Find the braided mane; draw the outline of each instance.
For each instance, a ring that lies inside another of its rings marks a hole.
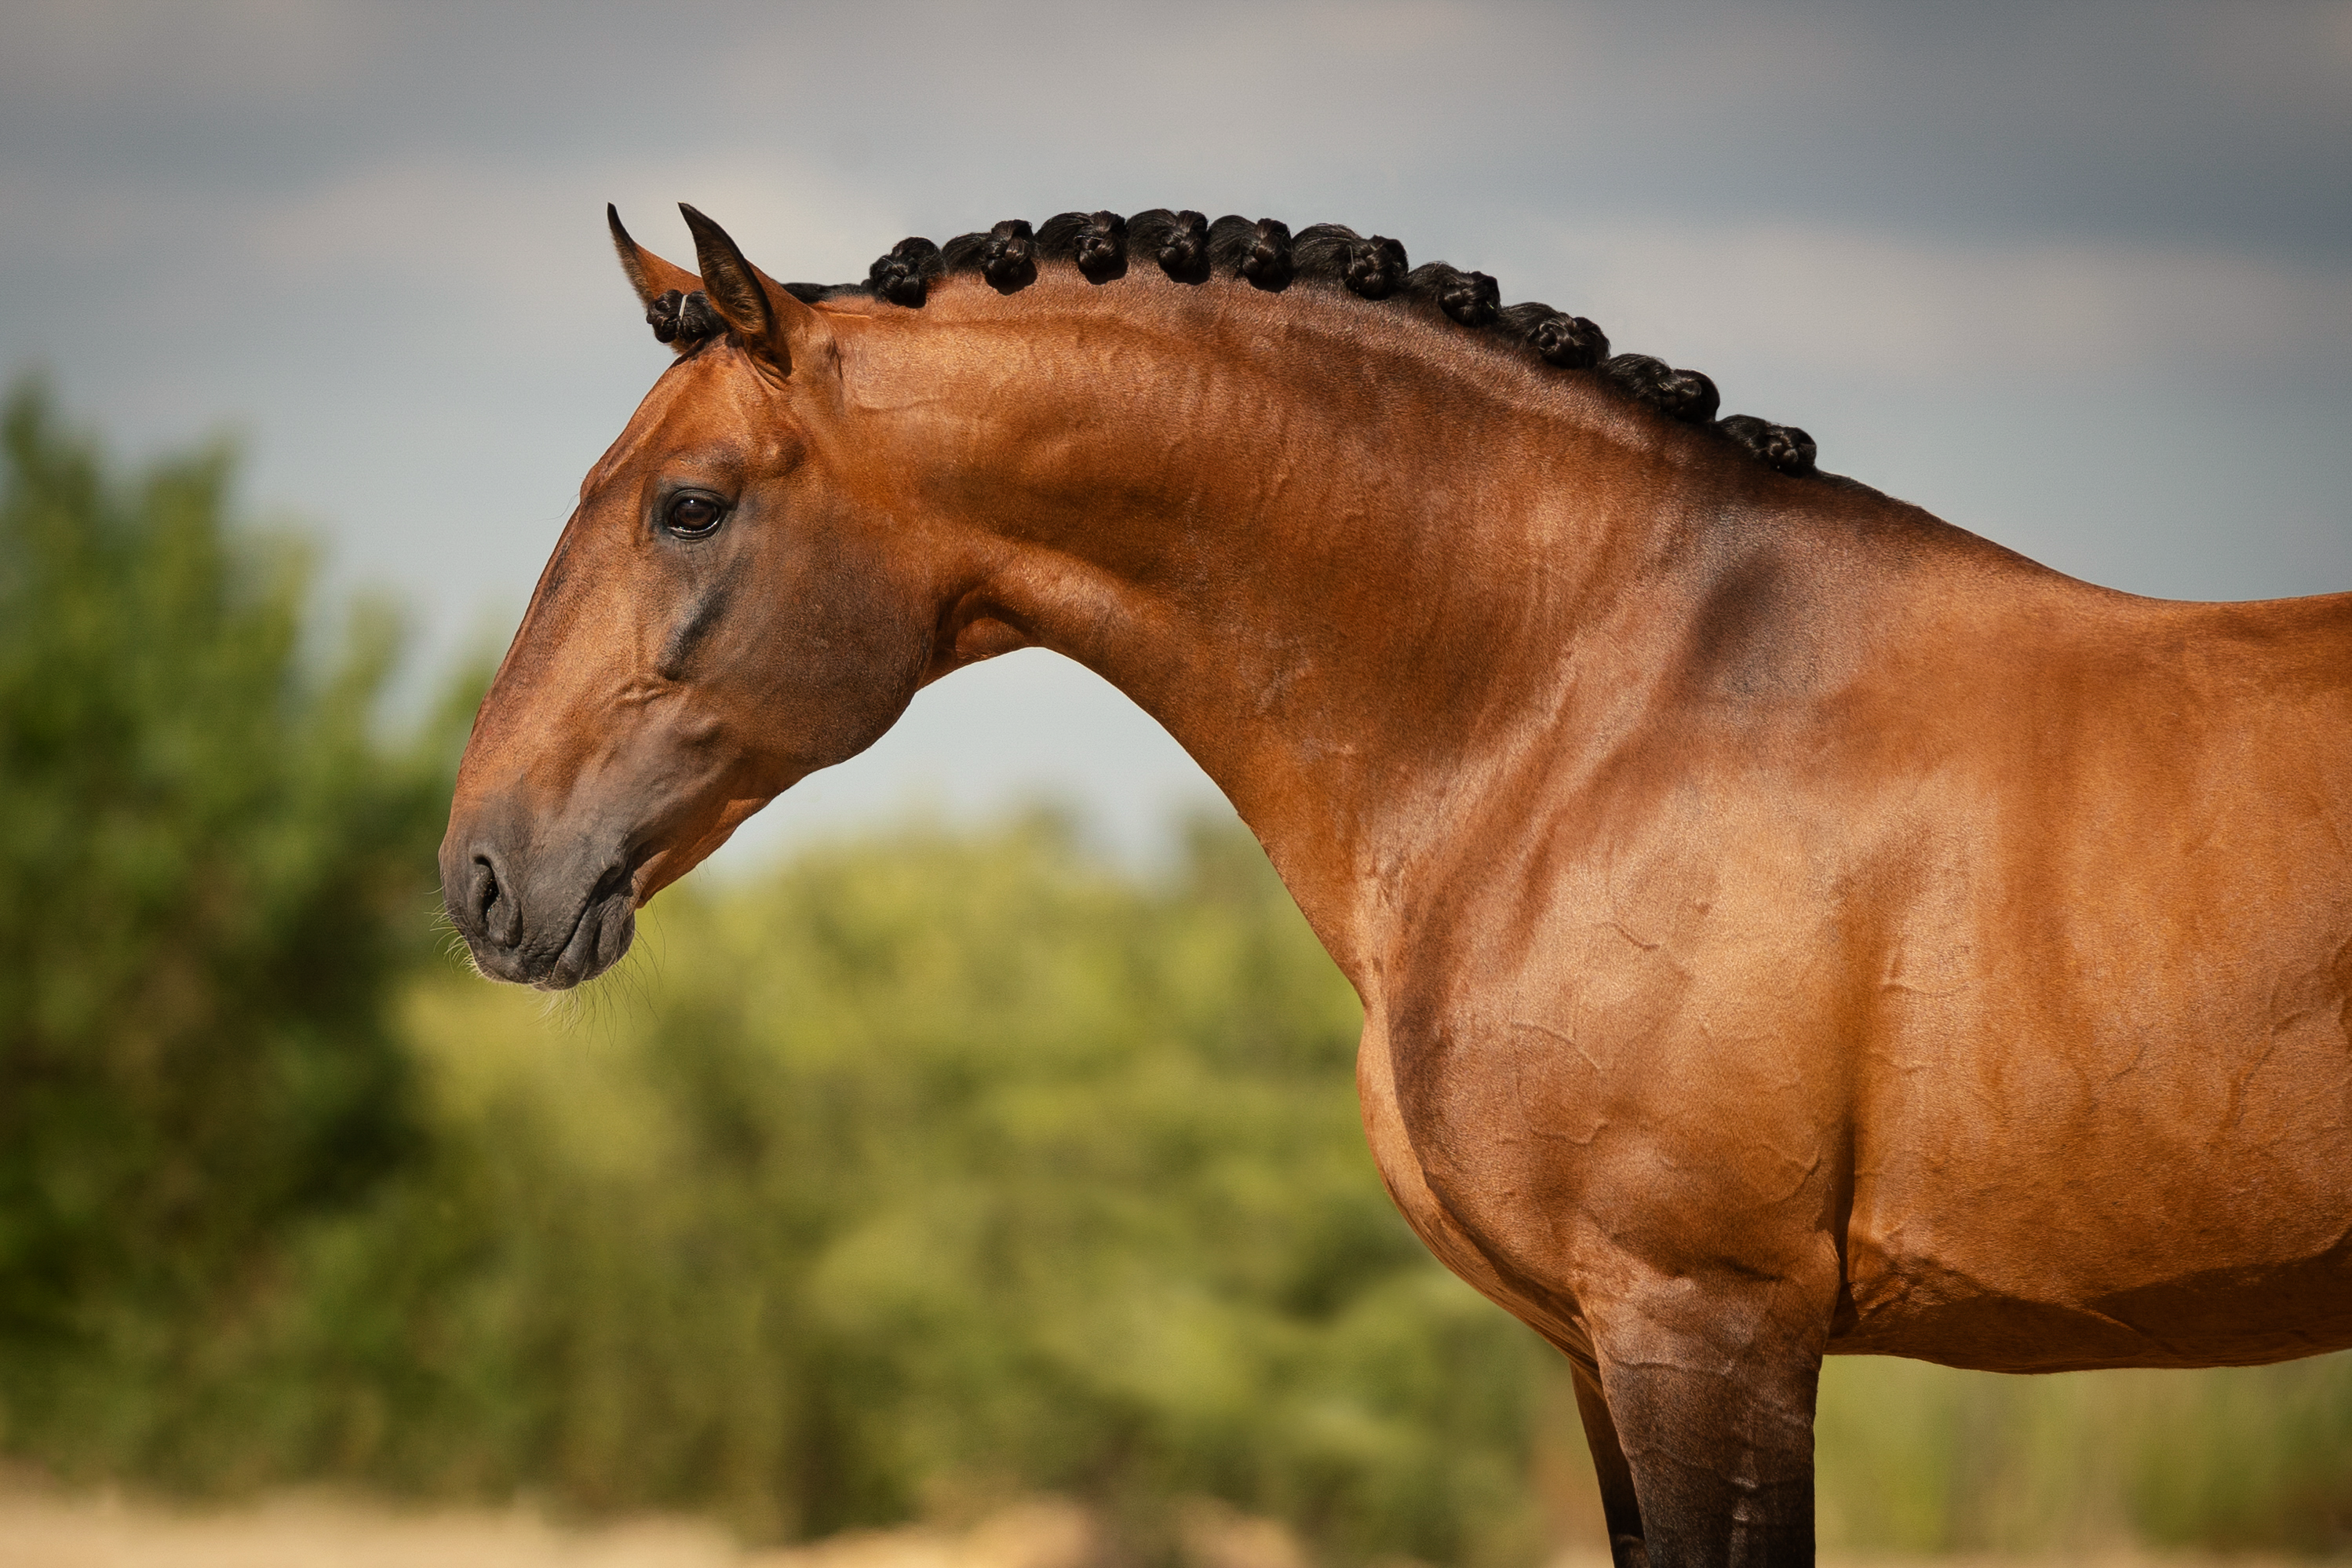
[[[1711,428],[1774,469],[1795,476],[1814,473],[1817,446],[1804,430],[1745,415],[1717,418],[1720,395],[1709,376],[1634,353],[1611,356],[1608,336],[1592,321],[1535,301],[1504,307],[1494,278],[1437,261],[1409,268],[1404,247],[1392,237],[1360,235],[1344,226],[1318,223],[1295,234],[1280,221],[1226,216],[1212,222],[1199,212],[1160,208],[1125,217],[1107,211],[1060,214],[1036,227],[1016,218],[939,244],[912,236],[876,260],[862,284],[784,284],[786,290],[808,304],[843,296],[868,297],[908,309],[921,309],[930,282],[951,274],[976,274],[1001,293],[1014,293],[1034,280],[1041,264],[1069,264],[1097,286],[1123,278],[1132,263],[1155,267],[1178,282],[1198,284],[1218,275],[1235,277],[1264,291],[1278,291],[1297,283],[1340,288],[1368,301],[1394,301],[1433,309],[1463,328],[1504,341],[1559,371],[1585,371],[1639,405],[1686,425]]]

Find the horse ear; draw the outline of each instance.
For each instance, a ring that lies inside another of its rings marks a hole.
[[[683,295],[701,289],[701,279],[637,245],[624,226],[613,204],[607,204],[608,225],[622,267],[650,321],[658,300],[666,294]],[[683,353],[696,344],[697,338],[675,335],[670,340],[674,352]]]
[[[818,312],[796,299],[751,264],[726,232],[691,205],[680,203],[680,209],[695,238],[702,287],[712,306],[748,349],[770,362],[780,372],[790,374],[795,356],[805,354],[830,334]]]
[[[624,226],[613,204],[607,204],[608,224],[620,262],[642,305],[650,308],[657,298],[667,291],[689,292],[702,286],[699,279],[637,245]]]

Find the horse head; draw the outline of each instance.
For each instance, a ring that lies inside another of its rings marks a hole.
[[[479,713],[460,771],[440,864],[447,911],[486,974],[551,989],[572,986],[616,963],[631,942],[635,909],[719,847],[747,816],[804,774],[858,752],[891,725],[921,681],[931,646],[934,604],[903,567],[878,512],[828,476],[843,391],[829,320],[754,268],[723,231],[689,207],[699,277],[645,251],[610,217],[625,269],[674,360],[589,475]]]

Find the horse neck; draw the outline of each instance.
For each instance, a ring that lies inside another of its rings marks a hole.
[[[845,336],[850,437],[836,448],[905,514],[924,517],[965,563],[952,589],[964,615],[1087,665],[1142,706],[1202,764],[1259,837],[1311,922],[1361,991],[1378,964],[1399,883],[1540,716],[1570,720],[1577,646],[1654,578],[1682,530],[1658,504],[1626,506],[1657,446],[1643,417],[1616,409],[1584,384],[1523,366],[1443,322],[1302,290],[1269,298],[1240,285],[1093,289],[1071,276],[1002,300],[978,287],[936,292],[919,321],[879,316]]]

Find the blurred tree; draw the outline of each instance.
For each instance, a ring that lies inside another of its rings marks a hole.
[[[1154,887],[1090,861],[1055,818],[1041,816],[982,836],[920,832],[814,851],[751,885],[674,889],[647,917],[639,953],[567,1028],[553,1030],[535,1000],[466,980],[422,985],[415,1018],[450,1159],[443,1205],[418,1204],[411,1259],[438,1248],[455,1266],[432,1288],[404,1292],[352,1280],[341,1299],[379,1304],[376,1343],[432,1370],[394,1384],[377,1372],[320,1380],[399,1391],[344,1423],[366,1433],[365,1473],[423,1489],[530,1487],[597,1508],[716,1507],[757,1536],[803,1536],[924,1516],[952,1518],[1040,1489],[1087,1500],[1140,1559],[1173,1552],[1187,1498],[1286,1520],[1328,1559],[1517,1564],[1539,1555],[1544,1531],[1528,1483],[1535,1417],[1556,1358],[1535,1337],[1440,1268],[1391,1207],[1364,1143],[1352,1086],[1358,1003],[1239,826],[1196,828],[1179,877]]]
[[[432,850],[446,795],[446,742],[397,750],[380,744],[371,722],[397,639],[383,609],[355,613],[343,658],[321,679],[301,655],[305,558],[230,526],[231,458],[220,448],[163,461],[132,481],[112,476],[91,441],[59,430],[40,385],[26,382],[6,401],[0,485],[0,1438],[63,1463],[141,1468],[199,1415],[206,1357],[269,1282],[286,1226],[362,1199],[416,1145],[414,1096],[384,1003],[390,984],[429,937]]]

